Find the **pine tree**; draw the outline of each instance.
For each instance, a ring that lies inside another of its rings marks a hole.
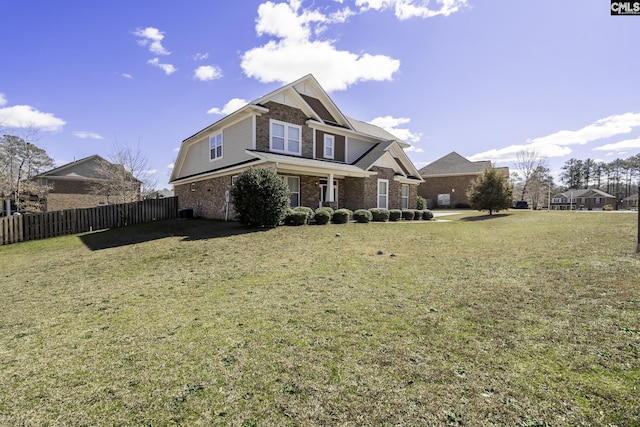
[[[467,197],[472,208],[480,211],[489,210],[489,215],[511,207],[513,203],[513,191],[508,182],[506,176],[501,173],[495,168],[492,167],[484,171],[482,175],[472,182],[470,189],[467,192]]]

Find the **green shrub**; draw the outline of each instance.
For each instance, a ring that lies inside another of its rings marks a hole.
[[[423,210],[427,208],[427,203],[425,198],[421,196],[417,196],[416,202],[416,206],[417,210]]]
[[[332,215],[328,209],[324,208],[318,208],[320,209],[316,209],[314,216],[315,223],[321,225],[328,224],[331,219]]]
[[[604,211],[611,211],[613,210],[613,206],[610,204],[606,204],[608,205],[604,205],[603,208]]]
[[[419,209],[414,211],[414,220],[422,220],[423,218],[423,210],[419,210]]]
[[[402,218],[406,220],[413,220],[415,216],[415,211],[411,209],[407,209],[402,211]]]
[[[306,212],[302,211],[291,210],[285,215],[284,222],[286,225],[295,226],[303,225],[308,223],[308,217]]]
[[[372,213],[372,220],[376,222],[385,222],[389,220],[389,210],[381,208],[373,208],[368,210]]]
[[[398,209],[391,209],[393,210],[389,210],[389,220],[392,221],[397,221],[401,219],[402,217],[402,211]]]
[[[356,222],[361,223],[367,223],[371,221],[373,217],[371,212],[368,210],[363,209],[359,209],[354,212],[353,217]]]
[[[342,208],[344,209],[337,209],[334,213],[332,217],[332,222],[339,224],[344,224],[350,221],[353,215],[353,213],[351,210]]]
[[[431,220],[434,216],[431,210],[426,209],[426,210],[423,211],[422,218],[424,220]]]
[[[235,186],[230,190],[236,215],[239,222],[251,227],[275,227],[281,222],[288,211],[290,200],[290,192],[286,183],[273,170],[264,168],[260,169],[250,168],[238,175]]]
[[[292,209],[295,212],[304,212],[307,216],[306,224],[307,223],[308,223],[312,220],[314,216],[314,210],[308,207],[300,206]]]
[[[333,210],[332,208],[327,206],[328,207],[320,207],[315,210],[315,212],[318,212],[320,210],[324,210],[328,212],[330,216],[333,216],[334,212],[334,208]]]

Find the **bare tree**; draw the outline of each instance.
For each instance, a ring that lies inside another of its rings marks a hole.
[[[521,181],[520,196],[520,201],[524,200],[532,180],[536,175],[536,171],[541,167],[546,168],[546,159],[542,157],[534,150],[522,150],[516,154],[516,171],[515,173]]]
[[[121,144],[116,141],[113,146],[113,151],[109,158],[110,162],[100,161],[96,173],[100,179],[94,185],[96,193],[106,196],[108,203],[126,203],[140,200],[143,195],[153,191],[155,184],[154,176],[149,170],[147,159],[138,146],[134,148]]]

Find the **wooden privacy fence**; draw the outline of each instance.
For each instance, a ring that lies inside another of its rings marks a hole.
[[[178,214],[178,208],[177,197],[159,199],[150,199],[139,202],[103,206],[91,208],[73,209],[61,211],[5,217],[0,217],[0,245],[24,241],[35,240],[96,230],[120,227],[158,220],[176,218]]]

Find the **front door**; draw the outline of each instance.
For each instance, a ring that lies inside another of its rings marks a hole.
[[[319,183],[320,194],[319,197],[319,207],[323,207],[324,203],[328,198],[328,180],[320,180]],[[338,204],[338,185],[336,179],[333,182],[333,203]]]

